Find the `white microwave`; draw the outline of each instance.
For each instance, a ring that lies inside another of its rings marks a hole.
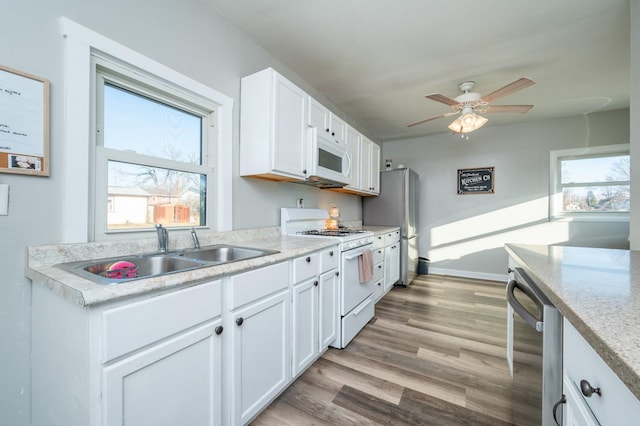
[[[346,142],[338,140],[323,131],[318,131],[317,127],[308,127],[308,134],[307,177],[307,183],[312,185],[326,188],[337,187],[342,187],[350,183],[349,177],[351,166],[351,159]]]

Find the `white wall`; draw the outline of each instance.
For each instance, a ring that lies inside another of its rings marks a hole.
[[[549,168],[550,150],[623,143],[629,143],[629,110],[620,110],[598,114],[514,125],[493,127],[489,125],[470,135],[467,141],[450,133],[415,139],[384,142],[382,158],[391,158],[394,164],[404,164],[420,173],[419,255],[431,259],[430,272],[493,279],[499,279],[506,274],[507,256],[503,247],[506,242],[519,243],[577,245],[605,247],[628,247],[629,223],[548,222]],[[495,193],[458,195],[456,191],[457,169],[495,166]]]
[[[328,207],[331,202],[340,205],[343,220],[358,220],[361,216],[360,197],[326,192],[302,185],[257,181],[238,176],[238,130],[240,78],[271,65],[327,106],[333,106],[303,81],[199,0],[108,0],[27,0],[3,2],[0,32],[0,64],[51,80],[51,176],[47,178],[0,174],[0,183],[10,184],[9,216],[0,216],[0,348],[0,425],[29,425],[30,404],[29,399],[30,313],[31,287],[24,275],[25,246],[61,241],[61,212],[59,205],[62,185],[61,171],[74,165],[62,163],[61,154],[65,139],[62,133],[64,80],[64,46],[58,19],[63,16],[116,41],[217,90],[235,99],[234,114],[233,163],[233,225],[235,229],[280,225],[279,208],[283,206],[294,207],[296,198],[303,198],[307,207]]]

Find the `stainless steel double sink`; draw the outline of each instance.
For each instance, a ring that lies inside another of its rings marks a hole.
[[[220,244],[220,245],[205,246],[198,249],[190,249],[160,253],[142,254],[67,263],[56,265],[62,269],[93,281],[99,284],[111,284],[181,272],[265,256],[279,252],[277,251],[236,246]]]

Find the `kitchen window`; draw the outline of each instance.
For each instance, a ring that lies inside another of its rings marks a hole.
[[[630,157],[628,144],[614,145],[576,149],[560,150],[551,152],[551,178],[552,186],[551,209],[553,217],[592,220],[627,220],[630,209]]]
[[[95,102],[96,119],[95,132],[96,137],[95,218],[96,232],[117,232],[150,229],[158,222],[169,228],[176,227],[207,226],[211,214],[209,188],[216,188],[211,158],[215,150],[214,134],[210,130],[215,122],[216,105],[195,95],[109,60],[95,56],[93,62],[96,71]]]
[[[122,237],[122,232],[137,232],[140,237],[153,230],[152,223],[162,223],[169,227],[203,226],[219,231],[232,230],[232,121],[233,99],[197,81],[70,20],[63,17],[61,21],[62,34],[65,38],[64,144],[60,146],[60,162],[66,166],[57,169],[62,181],[61,208],[62,212],[61,237],[63,242],[87,242]]]

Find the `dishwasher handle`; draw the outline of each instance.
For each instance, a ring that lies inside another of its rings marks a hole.
[[[511,280],[507,286],[507,300],[509,304],[518,315],[533,328],[538,332],[542,332],[543,328],[543,320],[537,318],[528,311],[516,298],[513,291],[517,288],[528,296],[537,306],[541,308],[541,303],[533,292],[528,287],[521,285],[515,280]]]

